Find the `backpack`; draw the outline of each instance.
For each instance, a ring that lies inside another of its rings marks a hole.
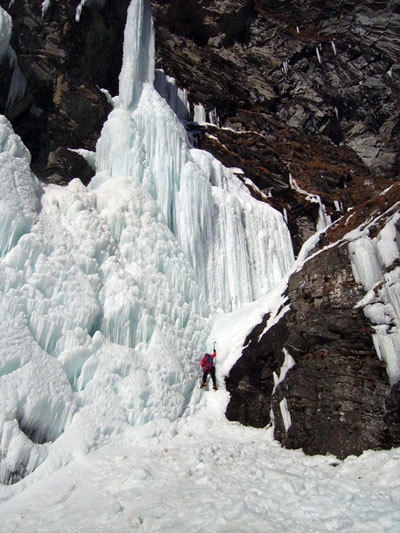
[[[206,353],[204,357],[205,357],[204,369],[205,371],[209,371],[214,365],[213,358],[211,354]]]

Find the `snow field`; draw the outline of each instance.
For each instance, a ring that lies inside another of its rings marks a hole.
[[[26,532],[108,531],[175,532],[293,532],[397,532],[400,525],[400,511],[398,505],[400,496],[399,451],[367,452],[358,458],[351,457],[342,462],[328,456],[306,457],[302,452],[285,450],[271,439],[271,432],[241,426],[226,421],[223,413],[227,398],[226,391],[203,392],[202,410],[175,425],[175,430],[161,437],[146,439],[132,446],[123,441],[78,458],[46,479],[40,481],[1,506],[3,519],[0,530]],[[47,503],[38,507],[38,498]]]

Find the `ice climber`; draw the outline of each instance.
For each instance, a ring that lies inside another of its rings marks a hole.
[[[210,374],[213,382],[213,390],[217,390],[216,378],[215,371],[214,360],[217,354],[215,347],[214,343],[214,349],[212,354],[206,353],[201,360],[200,365],[203,369],[203,376],[202,381],[201,388],[206,388],[208,374]]]

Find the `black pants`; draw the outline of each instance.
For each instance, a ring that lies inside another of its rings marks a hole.
[[[216,386],[216,380],[215,371],[215,367],[213,366],[210,370],[204,371],[203,376],[202,384],[204,384],[206,383],[208,374],[211,374],[211,377],[213,382],[213,386],[217,387]]]

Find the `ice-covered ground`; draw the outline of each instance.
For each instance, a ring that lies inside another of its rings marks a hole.
[[[220,387],[219,391],[196,389],[196,405],[181,419],[169,422],[158,420],[137,428],[131,433],[111,438],[105,446],[88,454],[81,451],[66,465],[60,467],[50,475],[36,480],[21,493],[15,485],[15,496],[0,504],[0,531],[27,533],[105,532],[109,533],[148,532],[177,533],[195,532],[276,533],[348,532],[357,533],[398,533],[400,529],[400,449],[376,452],[372,451],[341,461],[332,456],[305,456],[301,450],[285,450],[273,439],[272,430],[248,428],[226,420],[224,413],[229,394],[224,389],[223,376],[239,355],[238,350],[252,325],[261,318],[266,309],[277,309],[283,301],[278,288],[268,296],[234,313],[218,315],[209,341],[217,339],[218,356],[217,374]],[[75,445],[72,439],[69,444],[73,449]]]
[[[366,452],[359,458],[349,458],[341,463],[331,457],[306,457],[299,451],[286,451],[270,440],[267,432],[227,423],[220,408],[225,398],[223,392],[205,392],[204,411],[182,423],[176,435],[148,440],[128,446],[109,446],[75,460],[50,477],[34,485],[11,501],[0,505],[1,519],[0,530],[5,532],[16,531],[20,533],[112,532],[125,533],[133,531],[170,533],[203,532],[267,533],[283,532],[292,533],[331,532],[398,533],[400,526],[400,486],[399,477],[400,451]]]
[[[272,532],[309,533],[313,532],[396,533],[400,530],[400,449],[377,452],[366,452],[360,457],[350,457],[342,462],[331,456],[306,456],[299,450],[292,451],[283,449],[274,441],[269,430],[248,428],[226,421],[224,414],[228,393],[222,388],[218,391],[199,392],[198,410],[183,419],[165,424],[161,436],[147,436],[145,427],[139,428],[134,436],[111,440],[108,445],[89,454],[81,454],[68,464],[0,505],[0,531],[16,531],[20,533],[109,532],[127,533],[131,531],[172,533],[203,532],[267,533]],[[220,316],[213,334],[219,333],[218,371],[220,379],[225,363],[234,356],[234,344],[247,331],[246,317],[256,318],[264,307],[257,304],[240,313]]]

